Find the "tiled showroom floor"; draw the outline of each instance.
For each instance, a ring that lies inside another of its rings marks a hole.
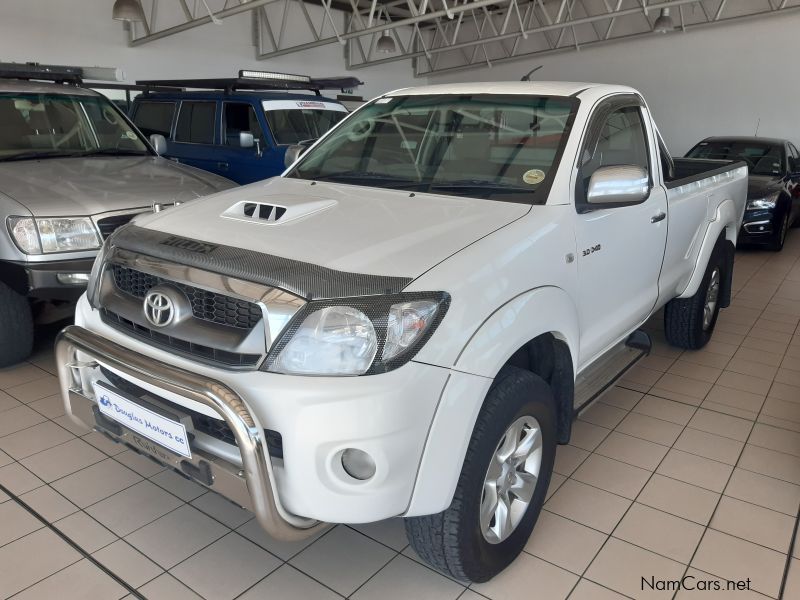
[[[800,231],[794,231],[782,253],[750,251],[737,253],[734,306],[722,313],[713,341],[701,352],[681,352],[667,346],[654,324],[655,351],[576,424],[572,444],[559,449],[549,500],[524,554],[505,572],[489,583],[466,588],[419,564],[407,546],[400,520],[358,527],[339,526],[307,544],[279,544],[265,537],[250,515],[196,485],[94,434],[79,430],[62,414],[48,339],[31,362],[0,373],[0,483],[76,543],[80,552],[0,491],[0,596],[29,599],[122,598],[131,592],[84,557],[87,553],[146,598],[271,599],[319,600],[346,597],[383,600],[474,599],[574,600],[653,597],[754,599],[779,596],[800,499]],[[641,578],[680,579],[686,572],[702,579],[750,580],[753,592],[642,592]],[[800,600],[800,542],[791,559],[783,598]]]

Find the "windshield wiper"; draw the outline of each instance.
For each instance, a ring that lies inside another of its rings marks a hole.
[[[363,181],[376,182],[380,181],[389,183],[412,184],[416,184],[415,181],[409,178],[389,175],[385,173],[366,171],[354,171],[345,171],[319,176],[314,179],[321,181]]]
[[[483,180],[472,179],[450,181],[432,182],[424,184],[427,192],[441,191],[450,191],[477,190],[487,195],[507,193],[520,193],[531,194],[536,191],[534,187],[526,187]]]
[[[80,156],[84,157],[91,156],[146,156],[150,154],[146,151],[130,150],[122,150],[110,148],[104,148],[102,149],[91,150],[75,154],[75,156]]]
[[[23,160],[46,158],[61,158],[78,156],[79,154],[75,153],[53,152],[32,151],[15,154],[15,155],[0,158],[0,162],[7,162]]]

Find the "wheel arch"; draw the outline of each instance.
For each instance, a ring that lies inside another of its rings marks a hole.
[[[686,287],[678,297],[683,298],[692,297],[700,287],[709,261],[713,252],[722,247],[726,253],[726,265],[732,267],[733,253],[738,234],[738,229],[741,221],[736,212],[736,208],[732,200],[725,200],[717,207],[714,217],[707,230],[692,274]],[[723,307],[729,304],[731,282],[727,281],[723,289]],[[726,270],[726,280],[732,276],[732,268]]]
[[[424,448],[411,501],[405,516],[416,516],[440,512],[449,506],[459,478],[467,448],[481,407],[496,375],[507,364],[522,367],[541,377],[550,384],[555,398],[558,421],[558,442],[565,443],[569,440],[573,411],[574,374],[577,360],[578,326],[577,313],[571,300],[564,290],[554,287],[545,287],[527,291],[510,300],[484,321],[459,354],[441,396]]]

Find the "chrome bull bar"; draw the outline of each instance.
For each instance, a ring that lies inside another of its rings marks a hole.
[[[312,536],[328,524],[291,515],[281,504],[277,494],[276,481],[271,462],[267,457],[263,432],[257,426],[242,398],[227,386],[217,381],[183,369],[156,361],[97,335],[81,327],[72,325],[59,332],[55,345],[55,351],[61,392],[67,414],[82,425],[92,427],[91,423],[83,423],[74,414],[71,407],[71,394],[86,397],[78,369],[91,365],[79,360],[79,352],[92,362],[101,363],[132,378],[141,380],[156,387],[210,407],[223,418],[230,428],[237,442],[243,465],[242,473],[251,501],[252,508],[259,523],[270,536],[283,541],[296,541]]]

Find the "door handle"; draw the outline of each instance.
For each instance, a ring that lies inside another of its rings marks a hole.
[[[219,168],[221,170],[228,170],[229,166],[229,163],[225,162],[217,162],[217,168]]]
[[[651,223],[657,223],[665,219],[667,215],[666,214],[666,213],[661,211],[652,216],[651,219]]]

